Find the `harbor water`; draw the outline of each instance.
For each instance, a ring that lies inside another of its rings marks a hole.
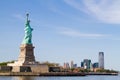
[[[75,77],[77,76],[73,77],[75,76],[69,77],[71,76],[61,77],[53,77],[55,76],[50,77],[46,77],[42,76],[44,77],[38,76],[0,76],[0,80],[120,80],[120,76],[119,75],[117,76],[112,76],[106,75],[108,76],[104,75],[97,75],[99,76],[95,75],[89,75],[91,76],[87,75],[89,76],[79,76]]]

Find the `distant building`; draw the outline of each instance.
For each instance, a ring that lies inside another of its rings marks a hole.
[[[66,68],[66,63],[64,62],[63,68]]]
[[[52,66],[50,67],[49,68],[49,72],[60,72],[61,71],[61,67],[56,67]]]
[[[77,68],[77,64],[75,64],[74,63],[73,68]]]
[[[85,69],[91,69],[92,66],[91,67],[92,62],[91,64],[91,60],[88,59],[84,59],[82,63],[81,61],[81,67],[83,67]]]
[[[66,68],[70,68],[68,61],[66,64]]]
[[[99,67],[99,63],[97,62],[95,63],[93,63],[93,68],[98,68]]]
[[[64,63],[64,68],[70,68],[69,63],[67,62]]]
[[[83,69],[84,65],[84,62],[81,62],[81,66]]]
[[[71,68],[74,68],[74,63],[75,62],[71,61]]]
[[[99,52],[99,68],[105,69],[104,68],[104,52]]]

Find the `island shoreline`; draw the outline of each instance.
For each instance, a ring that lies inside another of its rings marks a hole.
[[[27,72],[0,72],[0,76],[81,76],[94,75],[111,75],[116,76],[119,74],[117,73],[80,73],[66,72],[53,72],[45,73],[41,73]]]

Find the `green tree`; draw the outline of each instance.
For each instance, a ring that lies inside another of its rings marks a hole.
[[[14,63],[14,59],[13,61],[2,62],[1,61],[0,66],[5,66],[9,63]]]

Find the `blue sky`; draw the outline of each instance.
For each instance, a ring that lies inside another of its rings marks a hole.
[[[0,41],[0,62],[13,60],[17,60],[20,50],[19,52],[19,47],[21,43],[24,36],[24,30],[26,17],[26,13],[30,13],[31,27],[34,29],[33,34],[33,38],[32,40],[35,47],[35,54],[36,60],[42,62],[46,61],[60,63],[62,66],[64,62],[69,62],[72,60],[80,66],[80,62],[84,59],[91,59],[93,63],[98,61],[98,54],[100,51],[104,52],[105,56],[105,68],[120,70],[120,61],[119,63],[120,57],[120,23],[120,1],[118,0],[33,0],[1,0],[0,3],[0,11],[1,9],[0,16],[0,36],[1,34]]]

